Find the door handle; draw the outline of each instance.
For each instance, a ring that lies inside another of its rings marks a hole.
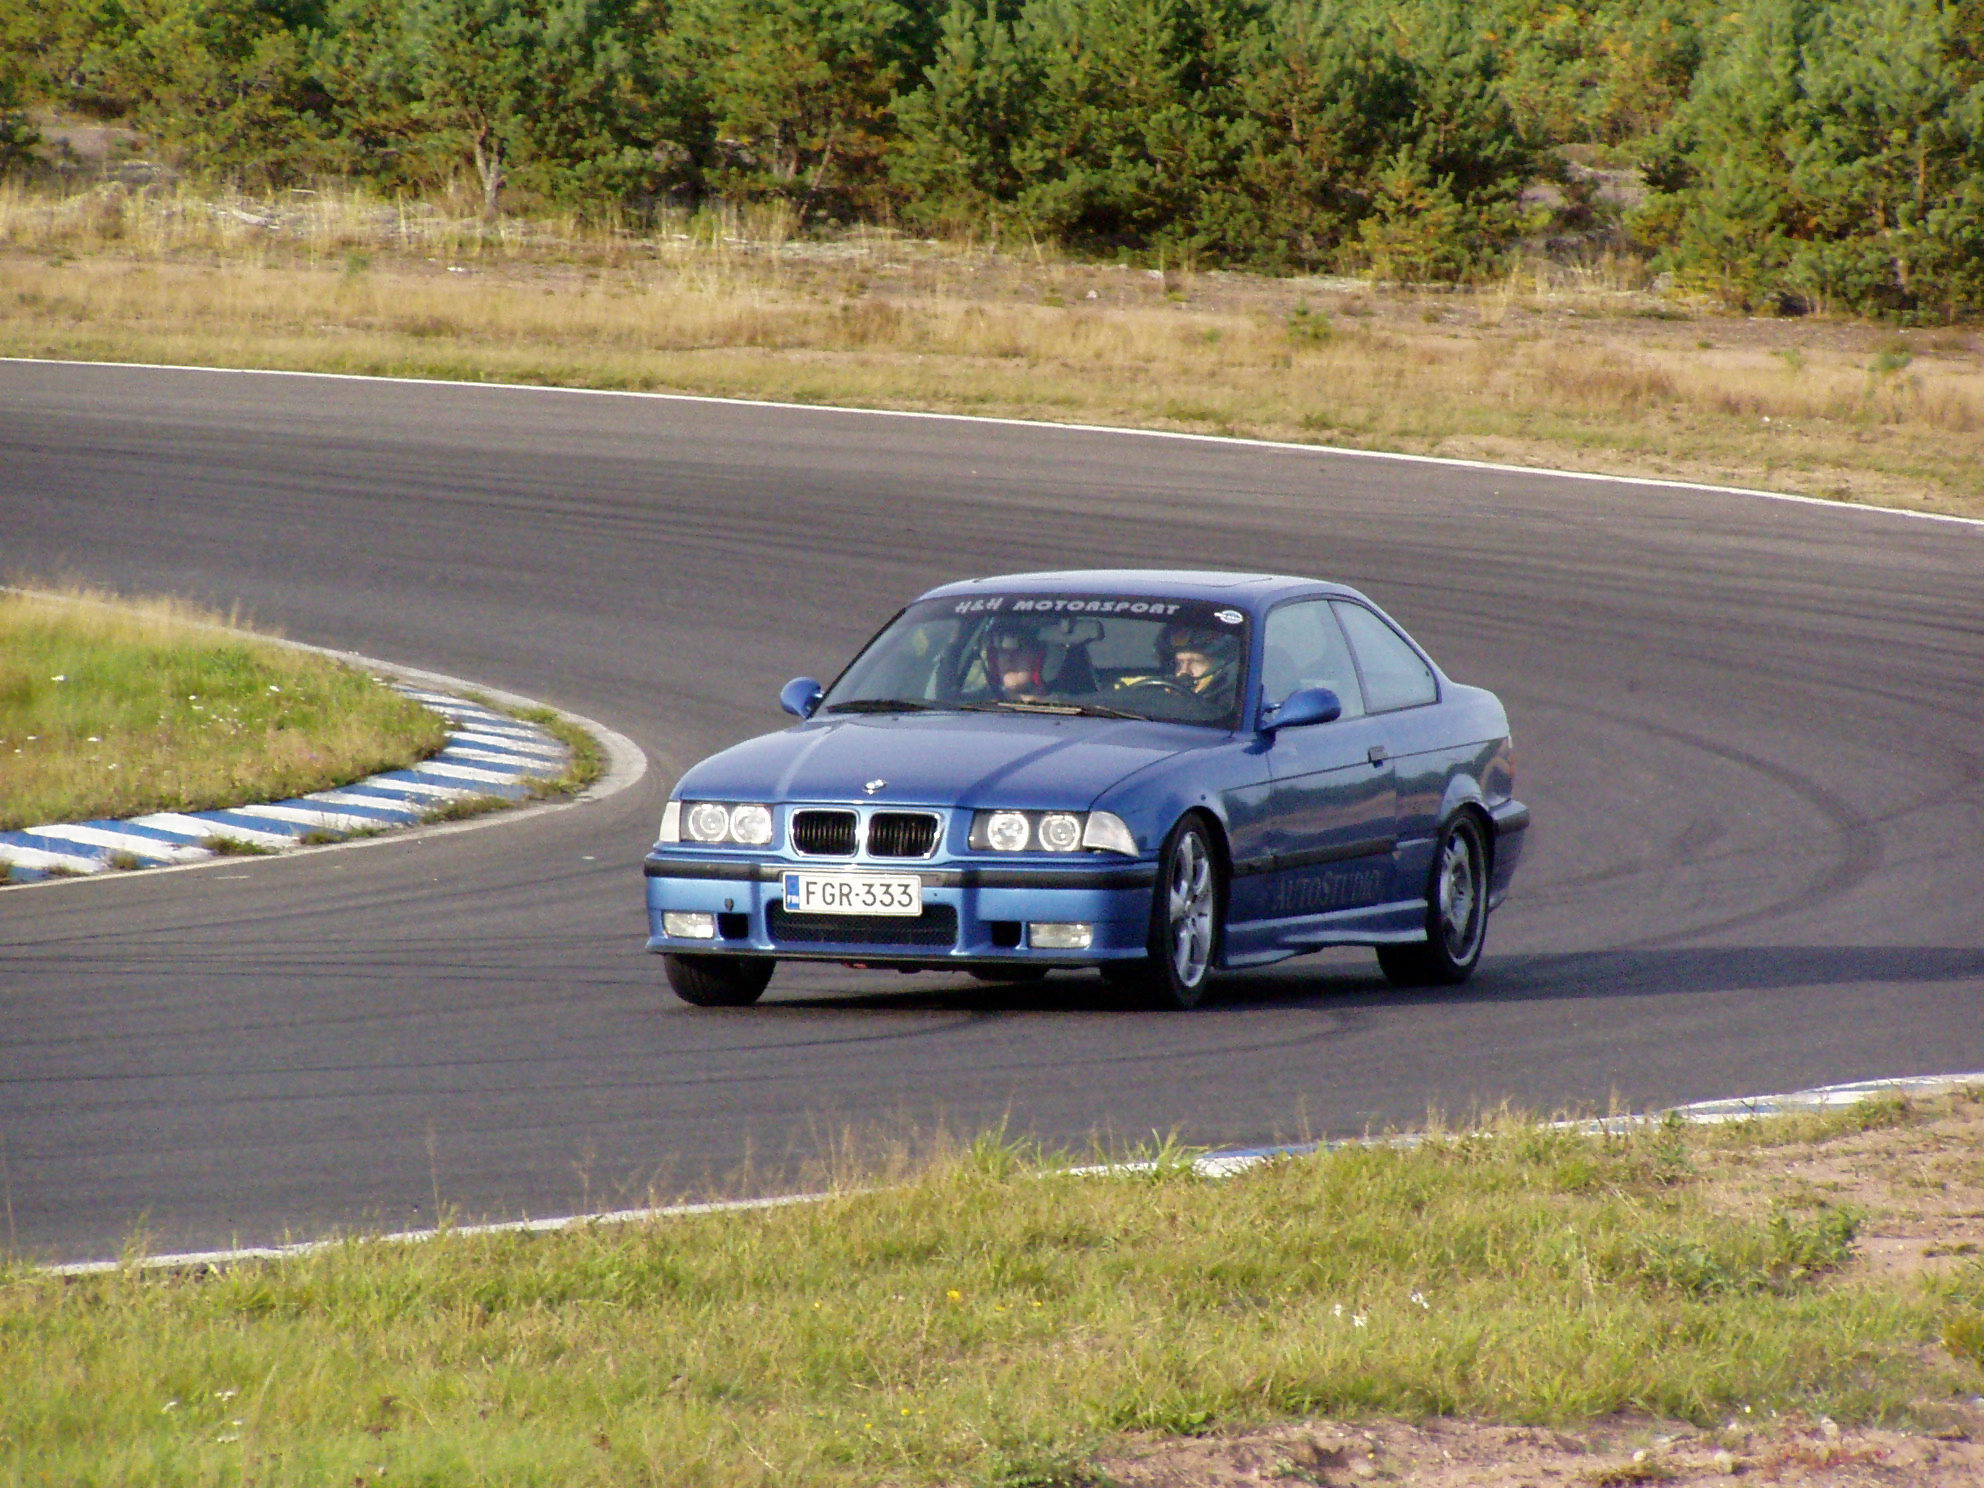
[[[1388,758],[1388,750],[1384,744],[1373,744],[1367,748],[1367,758],[1370,763],[1375,766],[1383,764]]]

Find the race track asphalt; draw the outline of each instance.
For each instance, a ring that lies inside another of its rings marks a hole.
[[[1350,1132],[1508,1101],[1539,1111],[1657,1105],[1857,1079],[1984,1069],[1984,528],[1708,492],[1092,432],[524,390],[22,363],[0,365],[0,568],[10,580],[69,578],[232,605],[292,636],[531,695],[603,721],[648,751],[649,776],[608,801],[456,835],[0,894],[0,1160],[10,1247],[37,1260],[113,1256],[139,1231],[153,1249],[193,1248],[432,1220],[553,1214],[718,1186],[778,1188],[853,1134],[864,1143],[1007,1124],[1063,1145],[1168,1133],[1209,1145]],[[1390,993],[1366,953],[1339,952],[1224,981],[1194,1015],[1125,1012],[1085,975],[1015,992],[948,977],[784,967],[757,1009],[701,1012],[674,1001],[643,945],[640,862],[675,774],[706,752],[781,723],[775,692],[793,674],[827,675],[906,597],[945,578],[1030,567],[1145,564],[1315,573],[1367,588],[1461,679],[1497,689],[1514,717],[1519,787],[1536,820],[1514,897],[1493,921],[1485,970],[1461,992]]]

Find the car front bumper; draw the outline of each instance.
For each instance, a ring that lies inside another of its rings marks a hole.
[[[915,873],[921,881],[924,912],[920,918],[849,915],[790,915],[783,908],[783,876],[796,869],[819,870],[818,862],[655,851],[644,862],[650,933],[646,949],[659,953],[764,956],[920,966],[1082,966],[1141,957],[1147,952],[1155,865],[1117,860],[1014,864],[861,862],[860,872]],[[1084,950],[1037,948],[1029,944],[1031,924],[1091,924],[1094,938]],[[663,916],[672,911],[715,915],[719,934],[713,939],[671,937],[664,933]]]

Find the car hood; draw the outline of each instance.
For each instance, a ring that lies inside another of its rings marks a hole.
[[[1106,789],[1140,769],[1187,750],[1210,747],[1229,737],[1221,730],[1130,720],[1012,714],[944,714],[865,715],[823,719],[739,744],[698,764],[684,776],[675,793],[682,798],[776,801],[864,801],[941,806],[1084,810]]]

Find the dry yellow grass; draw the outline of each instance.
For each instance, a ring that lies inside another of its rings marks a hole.
[[[482,226],[422,210],[331,194],[268,205],[113,191],[60,200],[0,192],[0,351],[10,355],[175,362],[630,388],[1158,427],[1715,481],[1984,516],[1984,362],[1971,335],[1814,321],[1745,321],[1669,304],[1616,274],[1576,280],[1534,271],[1474,295],[1382,290],[1354,283],[1170,272],[1008,257],[872,234],[832,244],[788,242],[774,223],[699,220],[648,236],[566,223]]]

